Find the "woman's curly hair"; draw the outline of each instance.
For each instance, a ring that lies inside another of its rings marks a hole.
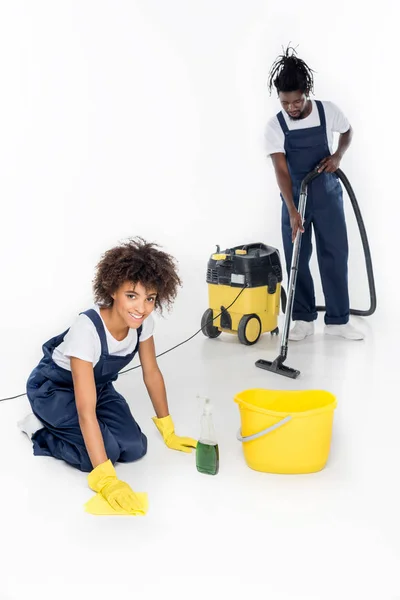
[[[170,308],[177,294],[178,288],[182,283],[177,273],[176,261],[172,256],[158,249],[158,245],[148,242],[138,237],[126,241],[104,253],[96,268],[96,273],[93,283],[93,287],[95,302],[101,306],[110,306],[114,303],[111,295],[123,284],[128,281],[134,284],[140,283],[148,290],[155,290],[157,294],[155,306],[161,313],[164,306]]]

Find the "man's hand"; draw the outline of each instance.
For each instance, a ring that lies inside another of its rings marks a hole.
[[[333,155],[327,157],[322,160],[319,166],[318,172],[320,173],[324,171],[324,172],[328,172],[330,173],[334,172],[339,168],[340,164],[341,158],[338,154],[334,153]]]
[[[290,222],[292,230],[292,243],[294,242],[297,234],[298,229],[302,233],[304,233],[304,229],[302,219],[300,213],[294,208],[289,214],[290,218]]]

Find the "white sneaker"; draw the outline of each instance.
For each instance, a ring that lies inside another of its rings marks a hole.
[[[32,413],[29,413],[26,417],[19,421],[17,424],[20,430],[24,433],[31,439],[34,434],[41,429],[45,427],[40,420]]]
[[[295,322],[295,325],[289,334],[289,340],[294,341],[300,341],[306,338],[306,337],[314,334],[314,321],[308,322],[299,320]]]
[[[349,322],[345,324],[337,325],[325,325],[325,333],[328,335],[338,336],[350,340],[364,340],[364,334],[354,328]]]

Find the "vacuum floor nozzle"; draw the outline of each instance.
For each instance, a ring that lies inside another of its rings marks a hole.
[[[285,376],[292,379],[296,379],[300,375],[300,371],[286,366],[282,364],[282,358],[280,354],[274,361],[269,361],[262,359],[260,359],[255,363],[256,367],[261,368],[280,375]]]

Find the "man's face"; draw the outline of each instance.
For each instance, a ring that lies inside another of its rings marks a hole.
[[[287,92],[279,92],[279,99],[283,109],[289,116],[293,120],[298,120],[303,118],[307,107],[307,97],[302,91],[298,90],[299,91]]]

